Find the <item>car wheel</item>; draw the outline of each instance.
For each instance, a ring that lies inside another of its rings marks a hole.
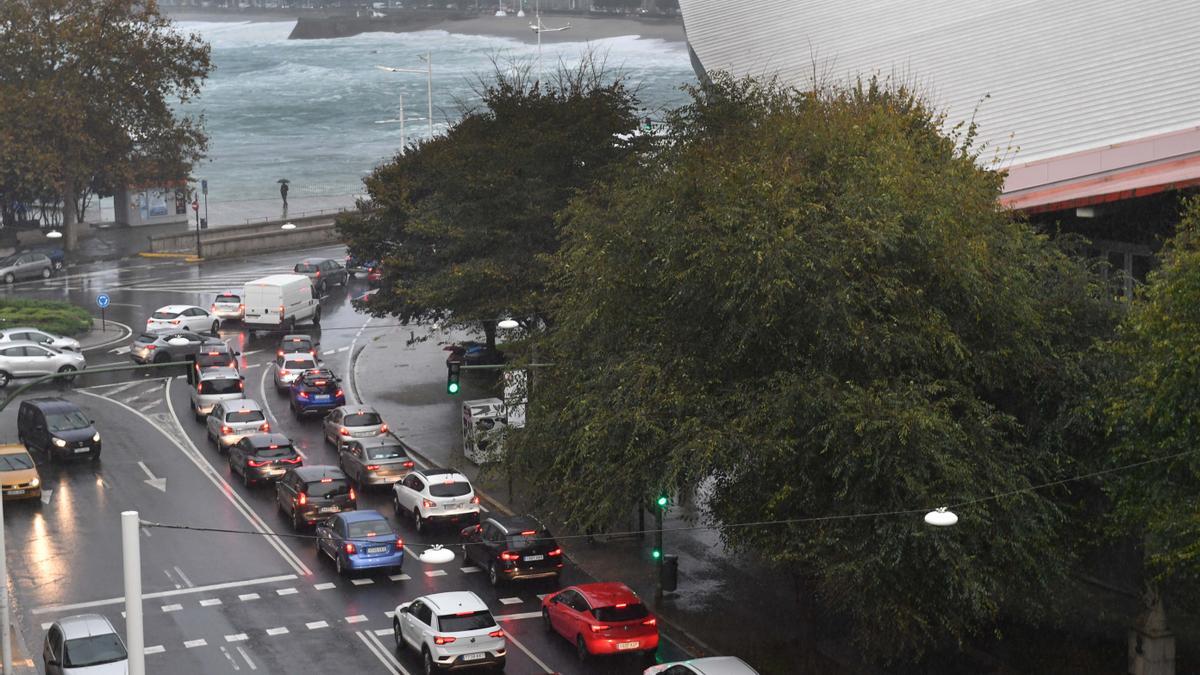
[[[393,504],[395,515],[399,518],[403,513],[403,509],[397,496],[393,495]]]
[[[344,576],[344,568],[341,555],[337,555],[335,558],[335,565],[336,571],[339,576]]]
[[[243,486],[249,489],[255,483],[249,476],[248,471],[247,473],[244,469],[241,474]]]
[[[402,637],[402,633],[399,621],[395,619],[393,621],[393,635],[397,650],[403,650],[405,643]]]
[[[69,366],[64,366],[59,369],[58,373],[62,374],[66,374],[67,376],[60,379],[67,382],[71,382],[75,379],[74,375],[69,375],[76,372],[76,368],[68,365]]]
[[[318,297],[324,296],[326,292],[326,286],[324,282],[320,282],[317,287],[317,293]]]
[[[414,508],[413,512],[414,522],[414,528],[417,533],[423,533],[425,529],[424,519],[422,518],[418,509]]]
[[[491,562],[488,567],[488,577],[490,584],[494,587],[498,586],[500,582],[500,577],[495,562]]]
[[[544,607],[541,612],[542,625],[545,631],[549,633],[553,632],[553,627],[547,610]]]
[[[0,370],[0,388],[6,387],[11,380],[11,376],[8,372]]]
[[[576,651],[579,662],[585,662],[590,655],[588,651],[585,643],[581,635],[578,635],[576,641]]]
[[[6,284],[11,284],[15,282],[15,276],[11,273],[6,273],[4,276],[4,280]]]
[[[167,353],[163,352],[156,355],[153,360],[153,363],[157,364],[161,364],[170,361],[170,357]]]
[[[49,279],[52,275],[52,270],[48,267],[44,267],[42,271],[41,275],[43,279]]]
[[[216,334],[220,327],[220,320],[214,320],[211,325],[210,333]]]
[[[319,306],[314,312],[312,319],[313,325],[318,326],[320,325],[321,317],[321,312]]]
[[[293,510],[291,517],[291,522],[293,530],[299,531],[302,526],[297,512]]]
[[[423,668],[425,675],[433,675],[438,672],[439,672],[437,667],[434,663],[428,650],[423,651]]]

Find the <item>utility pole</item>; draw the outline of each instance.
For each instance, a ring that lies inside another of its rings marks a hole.
[[[129,659],[128,668],[128,675],[145,675],[145,651],[143,627],[141,574],[140,559],[140,519],[137,511],[126,511],[121,513],[121,530],[126,621],[126,638]]]
[[[8,577],[4,523],[4,512],[2,495],[0,495],[0,631],[4,632],[0,640],[0,651],[2,651],[2,667],[4,675],[13,675],[9,608],[7,582],[8,584]]]

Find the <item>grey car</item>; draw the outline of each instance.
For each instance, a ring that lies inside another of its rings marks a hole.
[[[0,330],[0,345],[5,342],[18,341],[30,341],[49,346],[55,349],[78,352],[82,349],[79,341],[73,338],[53,334],[40,329],[29,327],[16,327]]]
[[[325,258],[306,258],[297,263],[294,267],[293,273],[307,276],[313,285],[316,296],[322,296],[328,288],[335,285],[346,286],[349,279],[349,274],[343,265],[334,260]]]
[[[213,408],[206,421],[206,431],[209,441],[214,443],[220,452],[225,452],[247,434],[261,432],[265,433],[271,430],[263,409],[257,402],[251,399],[241,398],[219,402]]]
[[[54,622],[48,629],[43,645],[43,661],[47,675],[65,675],[87,673],[93,675],[123,675],[127,674],[128,660],[126,646],[116,630],[106,617],[98,614],[83,614],[64,618]]]
[[[11,284],[18,280],[38,278],[48,279],[53,275],[54,265],[50,258],[41,253],[22,253],[9,256],[0,260],[0,276],[6,284]]]
[[[273,376],[276,390],[281,393],[286,393],[296,378],[306,370],[318,368],[318,360],[306,353],[290,353],[277,356]]]
[[[388,427],[378,412],[373,407],[362,405],[349,405],[336,408],[329,412],[324,419],[324,440],[336,448],[340,448],[347,442],[354,439],[368,438],[388,432]]]
[[[162,363],[174,361],[185,361],[193,358],[210,337],[182,329],[166,329],[155,331],[147,331],[140,334],[131,345],[130,356],[135,363]]]
[[[197,420],[203,422],[216,404],[220,402],[240,399],[244,397],[244,381],[237,369],[225,367],[216,367],[206,369],[197,376],[191,395],[191,403],[194,414]]]
[[[403,479],[415,466],[408,447],[404,442],[389,434],[367,438],[349,440],[339,451],[338,465],[352,481],[361,486],[393,484]]]
[[[83,369],[87,366],[84,356],[78,352],[60,351],[39,343],[27,341],[15,341],[13,342],[0,344],[0,387],[4,387],[14,378],[36,377],[56,373],[72,373]]]

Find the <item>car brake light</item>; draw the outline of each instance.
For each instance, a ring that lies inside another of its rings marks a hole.
[[[403,539],[399,538],[397,538],[395,545],[397,551],[402,551],[403,549],[404,543]]]
[[[442,645],[452,643],[457,639],[451,636],[436,636],[434,641],[436,645]]]
[[[283,463],[296,464],[300,463],[302,460],[302,458],[298,456],[295,457],[281,460]]]
[[[309,397],[308,393],[304,391],[300,391],[299,393],[298,391],[298,398],[307,400]]]
[[[210,305],[210,313],[216,311],[216,306],[217,305],[214,304]]]
[[[553,557],[559,556],[562,554],[562,550],[560,547],[552,550],[547,553],[547,555]]]
[[[520,532],[521,537],[522,536],[531,536],[537,533],[533,530],[527,530]]]
[[[344,436],[348,436],[350,435],[350,431],[345,427],[341,427],[339,430],[339,434]]]
[[[349,491],[349,499],[352,501],[356,501],[357,497],[356,493],[353,487],[351,487]]]
[[[208,355],[211,356],[219,356],[220,354],[221,353],[214,351],[208,352]]]
[[[319,270],[315,272],[315,277],[318,277],[319,279],[320,274],[321,274]]]
[[[248,466],[253,467],[261,467],[269,464],[271,461],[260,461],[252,460],[248,459],[247,462]]]
[[[307,493],[301,492],[298,496],[298,505],[307,505]]]
[[[510,551],[505,551],[500,553],[500,559],[504,561],[516,561],[520,559],[520,555],[518,553]]]
[[[264,422],[262,423],[264,424],[260,425],[259,430],[263,432],[269,432],[270,430],[270,426],[269,422]]]
[[[412,468],[415,466],[415,462],[411,461],[407,461],[403,463],[404,468]]]
[[[240,312],[244,312],[244,307],[245,309],[244,303],[240,303],[238,306],[238,311]]]
[[[281,304],[279,307],[279,317],[282,321],[285,315],[285,310],[284,305]]]
[[[317,380],[312,383],[316,386],[323,386],[326,384],[326,380]]]
[[[345,394],[344,393],[342,389],[337,389],[334,396],[337,397],[341,397]]]
[[[177,319],[175,319],[168,322],[172,325],[177,325],[181,322]]]
[[[426,499],[422,499],[422,506],[426,508],[433,508],[437,505],[433,501]]]
[[[320,481],[322,483],[331,483],[334,479],[330,477],[324,477],[326,478],[321,478]]]
[[[380,428],[379,433],[387,433],[389,429],[387,425],[388,424],[382,424]]]
[[[627,603],[619,603],[614,606],[617,608],[624,608],[628,606]]]
[[[144,346],[148,351],[152,351],[156,349],[156,346],[152,344]]]
[[[605,630],[609,630],[610,626],[602,624],[593,624],[589,626],[593,633],[600,632]]]
[[[480,504],[480,497],[476,496],[474,496],[470,501],[470,503],[475,504]]]
[[[656,626],[657,621],[655,617],[650,617],[642,621],[642,625],[652,626]]]
[[[244,390],[244,381],[239,381],[238,384],[239,390]]]
[[[505,637],[504,630],[496,630],[489,633],[488,637],[501,638]]]
[[[280,357],[284,355],[284,351],[282,349],[278,349],[280,350],[277,350],[277,356],[281,356]]]
[[[227,425],[223,425],[221,428],[221,434],[226,435],[234,433],[231,427]]]
[[[350,542],[346,542],[343,547],[343,550],[348,554],[352,554],[356,553],[356,548],[354,544]]]
[[[380,468],[379,465],[368,465],[365,467],[367,471],[376,471]]]

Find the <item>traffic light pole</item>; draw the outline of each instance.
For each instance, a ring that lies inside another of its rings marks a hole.
[[[656,588],[655,592],[656,604],[662,603],[663,595],[662,571],[663,559],[663,508],[660,507],[655,509],[655,551],[659,552],[655,557],[655,572]]]

